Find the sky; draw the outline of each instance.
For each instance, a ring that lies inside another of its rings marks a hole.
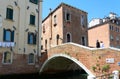
[[[48,15],[50,11],[49,9],[51,8],[53,10],[62,2],[63,2],[79,9],[84,11],[88,13],[88,22],[94,18],[103,18],[109,15],[110,12],[112,12],[116,13],[119,17],[120,13],[120,0],[43,0],[42,9],[43,13],[42,11],[42,18],[44,19]]]

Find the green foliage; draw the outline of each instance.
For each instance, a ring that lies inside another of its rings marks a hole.
[[[102,69],[103,72],[107,72],[110,68],[111,67],[107,64],[105,64],[102,68]]]
[[[94,71],[98,68],[96,66],[92,66],[92,70]]]

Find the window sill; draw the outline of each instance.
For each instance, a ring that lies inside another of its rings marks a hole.
[[[29,43],[28,45],[35,45],[37,44],[33,44]]]
[[[2,62],[3,65],[11,65],[13,63],[6,63]]]
[[[28,24],[31,26],[36,27],[35,24]]]
[[[72,22],[69,20],[65,20],[67,21],[65,22],[70,24]]]
[[[6,18],[5,20],[13,22],[15,21],[12,19]]]
[[[35,65],[35,63],[28,63],[28,65]]]

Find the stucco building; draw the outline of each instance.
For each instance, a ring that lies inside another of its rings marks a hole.
[[[0,0],[0,74],[18,73],[36,72],[35,64],[36,64],[35,60],[37,53],[36,40],[37,42],[37,36],[38,18],[38,4],[37,6],[38,0]]]
[[[88,31],[88,37],[89,41],[88,39],[88,45],[92,47],[96,47],[96,41],[98,40],[100,41],[98,42],[103,41],[104,45],[104,47],[111,47],[120,48],[120,17],[118,16],[114,13],[110,13],[109,16],[102,19],[99,19],[99,22],[97,18],[97,21],[93,20],[90,20],[92,21],[88,24],[90,25]],[[95,23],[96,21],[96,25]]]
[[[88,45],[88,37],[87,33],[88,35],[87,28],[87,12],[84,11],[69,5],[64,3],[61,3],[55,10],[51,11],[50,12],[48,16],[43,20],[42,25],[42,39],[41,37],[42,43],[42,50],[46,50],[57,45],[59,45],[63,43],[72,42],[80,44],[86,46]]]

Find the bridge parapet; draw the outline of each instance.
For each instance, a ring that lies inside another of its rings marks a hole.
[[[82,63],[87,69],[95,75],[98,76],[102,74],[103,73],[110,73],[114,70],[120,70],[120,66],[118,66],[118,62],[120,62],[120,52],[118,48],[118,50],[110,48],[102,48],[104,49],[93,48],[85,47],[77,44],[71,43],[67,43],[69,44],[65,44],[54,47],[49,50],[48,51],[48,59],[53,56],[59,54],[64,54],[69,56],[70,57],[74,58],[78,61]],[[109,66],[108,70],[103,70],[103,69],[105,65],[109,65]],[[108,58],[108,63],[107,61]]]

